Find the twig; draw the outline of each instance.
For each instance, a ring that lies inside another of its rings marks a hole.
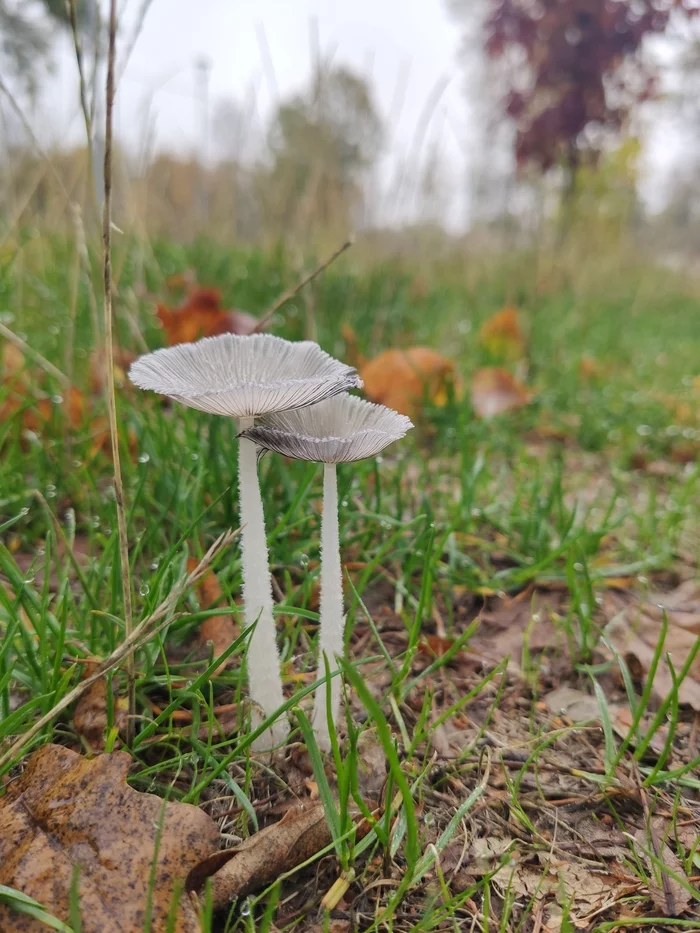
[[[63,710],[69,706],[76,700],[98,679],[121,663],[125,657],[133,659],[134,652],[146,642],[151,636],[171,622],[171,611],[183,595],[208,572],[210,566],[218,554],[228,547],[239,531],[228,531],[217,538],[197,566],[180,584],[175,586],[166,599],[148,616],[137,625],[126,639],[98,667],[95,672],[83,680],[74,688],[65,695],[0,757],[0,771],[23,751],[28,743]]]
[[[79,91],[81,107],[85,126],[87,141],[89,172],[89,181],[91,189],[90,199],[95,211],[95,217],[99,218],[99,206],[97,200],[96,178],[94,169],[93,130],[91,111],[87,98],[87,88],[83,63],[83,57],[79,34],[77,21],[76,0],[68,0],[69,16],[79,80]]]
[[[31,356],[41,368],[51,375],[65,388],[70,388],[70,381],[68,377],[21,338],[0,322],[0,334],[17,347],[23,352]]]
[[[263,330],[277,311],[288,301],[342,255],[354,242],[354,238],[350,237],[326,259],[317,266],[305,277],[299,281],[296,285],[285,290],[263,315],[251,333],[258,333]]]
[[[123,483],[121,471],[115,392],[112,302],[111,233],[112,159],[113,104],[114,106],[117,11],[117,0],[110,0],[107,77],[106,82],[103,227],[104,271],[104,324],[106,375],[106,392],[114,473],[114,483],[119,542],[121,576],[126,640],[130,638],[133,628],[131,581]],[[133,653],[127,659],[128,695],[127,746],[132,744],[134,728],[135,702],[135,675]]]

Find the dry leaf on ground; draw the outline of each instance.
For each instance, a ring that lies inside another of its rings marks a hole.
[[[315,802],[295,806],[288,810],[280,821],[258,832],[236,847],[214,856],[200,865],[192,872],[188,881],[188,890],[197,889],[203,885],[206,878],[211,875],[214,905],[220,908],[226,906],[234,897],[244,896],[262,888],[280,875],[291,870],[317,853],[332,841],[331,831],[326,819],[322,804]]]
[[[578,689],[563,685],[543,696],[542,699],[551,714],[558,716],[563,715],[575,723],[599,720],[600,710],[595,697]]]
[[[676,672],[680,671],[700,637],[700,587],[693,581],[686,581],[671,593],[659,594],[642,601],[627,593],[607,591],[604,597],[604,614],[611,620],[606,630],[611,645],[623,658],[632,660],[645,677],[648,673],[657,647],[661,631],[663,612],[667,612],[668,630],[663,652],[654,678],[653,693],[657,700],[663,700],[673,689],[673,678],[666,660],[666,654],[670,654]],[[679,701],[700,712],[700,654],[698,652],[687,676],[678,688]]]
[[[686,873],[680,860],[665,841],[665,832],[669,829],[664,818],[652,818],[649,829],[640,829],[634,835],[639,855],[646,864],[650,879],[649,892],[657,911],[668,917],[680,917],[688,908],[691,898],[690,893],[673,875],[687,880]],[[662,862],[666,870],[662,869],[647,853],[651,853]]]
[[[93,751],[102,751],[105,746],[105,731],[108,723],[107,706],[107,677],[96,680],[77,702],[73,716],[73,724],[76,731],[86,741]],[[124,697],[114,697],[113,704],[113,724],[121,734],[125,729],[128,715],[128,700]],[[92,665],[86,665],[85,676],[90,675],[93,671]]]
[[[173,900],[191,869],[218,849],[219,833],[216,824],[202,811],[191,805],[163,801],[154,795],[142,793],[127,786],[125,779],[132,759],[122,751],[89,760],[62,746],[46,745],[31,756],[21,777],[9,785],[6,796],[0,799],[0,882],[36,899],[49,913],[68,923],[72,885],[78,871],[77,894],[80,902],[83,933],[130,933],[143,929],[150,888],[152,905],[151,933],[166,933]],[[0,929],[5,933],[45,933],[45,925],[0,903]],[[196,913],[186,894],[179,897],[174,933],[197,933],[200,929]]]
[[[217,336],[226,333],[243,335],[250,334],[258,324],[258,319],[244,311],[236,310],[227,310],[221,307],[221,294],[217,289],[196,287],[190,290],[187,300],[180,307],[173,309],[161,304],[157,305],[157,315],[165,333],[166,341],[169,345],[195,341],[203,337]]]
[[[486,367],[476,371],[472,377],[471,392],[471,402],[477,416],[483,418],[491,417],[523,406],[529,403],[532,393],[507,370],[495,367]]]
[[[436,405],[445,405],[450,387],[458,394],[459,385],[455,373],[454,363],[436,351],[425,347],[411,347],[406,349],[388,349],[369,361],[360,362],[359,373],[364,383],[364,393],[370,401],[386,405],[403,414],[415,417],[426,398]]]
[[[196,653],[207,659],[210,654],[210,645],[214,657],[218,657],[239,636],[239,629],[232,615],[218,615],[206,618],[202,623],[197,634],[196,643],[193,647]],[[218,580],[214,572],[210,570],[200,581],[197,587],[201,609],[205,610],[218,607],[225,598]],[[188,559],[187,566],[189,574],[198,566],[198,560],[193,557]],[[224,661],[214,673],[217,674],[230,662]]]
[[[505,360],[518,360],[524,355],[526,347],[526,340],[521,325],[518,309],[512,306],[506,306],[484,322],[480,329],[479,335],[481,344],[492,355]]]

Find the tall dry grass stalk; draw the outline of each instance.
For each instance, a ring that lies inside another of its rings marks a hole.
[[[112,224],[111,217],[112,183],[113,112],[115,91],[115,78],[117,7],[116,0],[110,0],[105,113],[105,124],[103,230],[104,284],[104,330],[106,381],[106,392],[114,473],[114,482],[119,542],[121,576],[126,640],[131,638],[133,627],[132,590],[123,482],[121,471],[114,374],[111,239]],[[135,701],[135,675],[134,656],[131,652],[127,657],[128,697],[128,708],[127,745],[132,743],[134,731]]]

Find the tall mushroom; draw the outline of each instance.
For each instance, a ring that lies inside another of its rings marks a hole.
[[[403,437],[413,425],[408,418],[390,409],[347,395],[339,395],[308,408],[264,416],[257,425],[245,431],[244,435],[262,448],[293,458],[324,463],[324,491],[321,539],[321,596],[320,601],[319,672],[323,672],[325,654],[331,671],[337,670],[336,656],[342,656],[344,644],[344,617],[339,535],[336,463],[356,461],[374,456],[391,443]],[[331,747],[325,683],[321,684],[316,694],[313,721],[319,747],[327,752]],[[340,707],[341,684],[337,676],[331,679],[331,723],[336,724]]]
[[[197,410],[237,418],[241,432],[253,428],[255,417],[314,404],[362,384],[355,370],[331,357],[314,342],[291,342],[272,335],[239,336],[226,334],[159,350],[141,357],[131,367],[129,376],[138,387],[158,392]],[[284,701],[273,615],[273,598],[262,503],[257,468],[257,454],[254,443],[243,435],[239,442],[239,485],[244,606],[246,626],[256,623],[248,651],[249,692],[252,699],[268,717],[273,714]],[[284,719],[276,723],[256,746],[262,748],[283,741],[288,731],[288,721]]]

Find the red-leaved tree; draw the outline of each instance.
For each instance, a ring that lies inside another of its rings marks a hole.
[[[691,16],[699,12],[699,0],[489,0],[490,10],[486,22],[486,50],[490,57],[510,62],[504,106],[516,125],[515,152],[519,167],[530,163],[544,172],[556,164],[565,165],[573,181],[584,152],[595,158],[605,134],[623,129],[634,106],[652,97],[655,87],[655,72],[640,54],[644,37],[664,32],[675,10]]]

